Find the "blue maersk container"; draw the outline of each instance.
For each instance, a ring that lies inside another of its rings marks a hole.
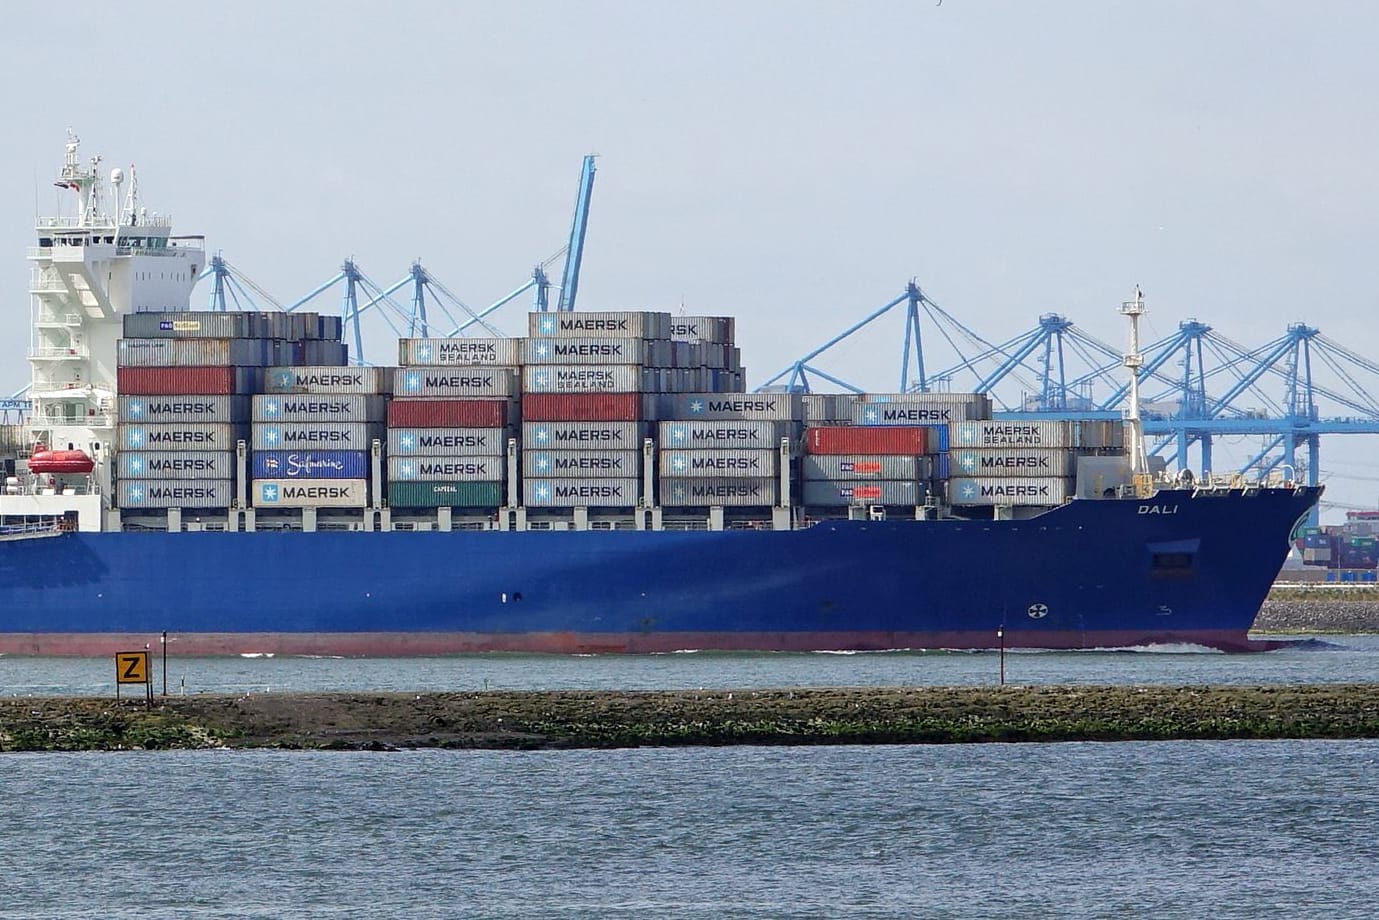
[[[370,473],[369,451],[324,450],[253,451],[252,474],[254,479],[366,479]]]

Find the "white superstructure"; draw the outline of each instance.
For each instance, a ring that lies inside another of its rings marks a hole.
[[[78,157],[78,138],[69,131],[64,162],[55,185],[72,191],[70,212],[37,220],[38,245],[30,249],[32,314],[30,435],[33,443],[84,450],[95,457],[114,442],[116,374],[116,345],[125,313],[147,310],[187,310],[190,293],[206,261],[202,237],[173,237],[170,217],[140,207],[135,169],[110,171],[114,214],[107,212],[99,156],[84,166]]]

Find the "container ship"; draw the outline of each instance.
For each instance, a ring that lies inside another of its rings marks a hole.
[[[1191,643],[1232,651],[1265,647],[1247,633],[1288,551],[1290,537],[1321,491],[1289,483],[1171,477],[1147,463],[1136,408],[1138,294],[1129,304],[1131,409],[1126,422],[995,417],[987,394],[914,392],[881,394],[748,393],[732,318],[652,312],[532,312],[525,338],[401,339],[396,367],[350,367],[339,318],[307,313],[190,311],[189,295],[206,262],[203,238],[173,235],[170,220],[139,206],[133,175],[109,174],[115,205],[107,214],[98,163],[82,164],[73,138],[58,180],[76,213],[39,220],[32,262],[31,406],[0,499],[0,654],[90,656],[167,640],[177,654],[424,655],[483,651],[652,653],[685,650],[861,650],[1020,647],[1064,649]]]

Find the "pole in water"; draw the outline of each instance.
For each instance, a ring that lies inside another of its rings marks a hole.
[[[166,698],[168,694],[167,683],[167,631],[163,630],[161,635],[162,657],[162,681],[163,683],[162,696]]]
[[[1000,686],[1005,686],[1005,654],[1004,627],[998,627],[997,632],[997,636],[999,644],[999,656]]]

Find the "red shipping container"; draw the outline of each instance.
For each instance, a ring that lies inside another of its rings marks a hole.
[[[511,403],[506,399],[420,399],[394,398],[389,403],[387,413],[387,423],[389,427],[467,427],[500,428],[508,425]]]
[[[812,427],[806,430],[806,451],[813,454],[883,454],[916,455],[927,453],[927,439],[928,429],[924,426],[830,426],[826,427]]]
[[[223,366],[177,367],[117,367],[117,392],[121,395],[230,395],[240,393],[252,393],[262,388],[262,368]]]
[[[527,393],[522,396],[523,421],[640,421],[643,396],[639,393],[556,394],[537,394]]]

